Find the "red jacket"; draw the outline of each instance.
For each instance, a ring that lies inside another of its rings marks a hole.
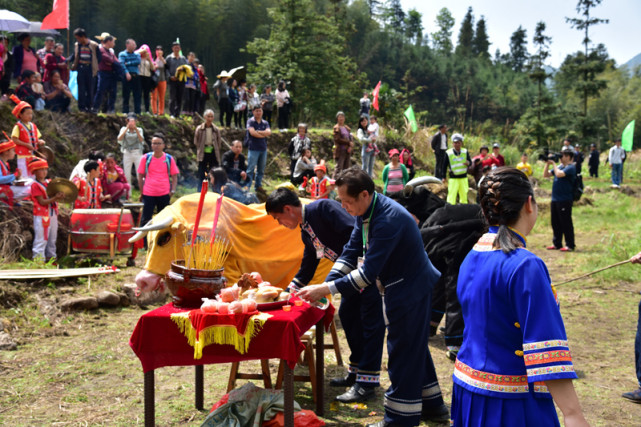
[[[79,190],[78,196],[87,199],[83,201],[78,199],[75,201],[74,208],[77,209],[101,209],[101,202],[100,197],[102,194],[102,188],[101,181],[96,178],[92,187],[86,180],[80,179],[75,182]]]
[[[50,208],[52,209],[54,214],[57,215],[58,213],[58,209],[57,202],[52,203],[48,205],[42,205],[38,203],[37,196],[41,196],[44,198],[48,198],[47,193],[47,186],[49,181],[47,179],[43,184],[35,179],[31,185],[31,198],[33,202],[33,216],[41,216],[49,219],[50,213]]]
[[[31,122],[31,131],[19,120],[16,124],[18,127],[20,132],[19,136],[19,140],[26,143],[33,145],[33,150],[37,149],[38,143],[38,129],[35,123]],[[15,146],[16,155],[23,156],[30,156],[33,154],[31,150],[19,145]]]

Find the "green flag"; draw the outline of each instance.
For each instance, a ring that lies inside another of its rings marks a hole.
[[[622,148],[628,152],[632,151],[634,131],[635,125],[635,120],[632,120],[625,128],[622,134]]]
[[[412,131],[412,132],[416,132],[418,130],[418,126],[412,106],[410,105],[406,111],[404,113],[405,117],[407,118],[410,123]]]

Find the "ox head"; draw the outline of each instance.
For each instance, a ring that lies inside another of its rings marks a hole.
[[[223,198],[216,234],[225,238],[231,243],[231,249],[224,267],[224,274],[230,284],[236,282],[244,272],[259,271],[265,280],[282,287],[288,286],[300,266],[304,248],[299,230],[290,230],[281,226],[265,212],[264,205],[254,205],[246,206],[228,198]],[[138,229],[138,233],[129,240],[131,242],[147,236],[148,250],[144,270],[137,277],[137,284],[141,290],[151,290],[160,286],[160,281],[171,267],[171,262],[177,259],[183,259],[183,248],[186,238],[186,231],[193,230],[200,194],[195,193],[181,198],[157,214],[150,223]],[[213,193],[207,193],[199,228],[199,235],[211,232],[216,203],[220,195]],[[322,283],[331,269],[331,263],[323,259],[311,283]]]

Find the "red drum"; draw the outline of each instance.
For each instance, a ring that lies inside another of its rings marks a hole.
[[[110,254],[110,235],[114,235],[114,252],[120,254],[131,252],[132,246],[128,241],[136,232],[132,230],[134,224],[131,212],[127,209],[122,210],[122,219],[120,209],[75,209],[72,213],[70,221],[72,249],[77,252],[88,253],[99,253]]]

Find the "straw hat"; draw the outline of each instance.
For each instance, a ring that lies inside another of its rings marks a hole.
[[[229,78],[233,76],[228,72],[229,71],[224,70],[216,77],[219,78]]]
[[[114,42],[117,38],[113,36],[109,35],[111,34],[107,32],[104,32],[99,35],[95,36],[95,38],[101,41],[110,36],[113,37]]]

